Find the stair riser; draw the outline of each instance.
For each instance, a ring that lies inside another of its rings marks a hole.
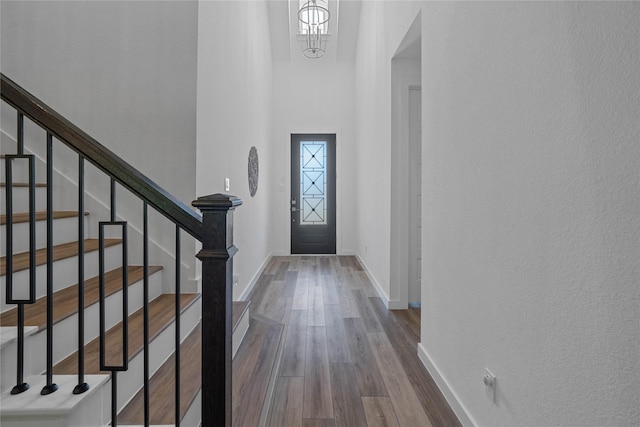
[[[77,327],[78,315],[73,315],[59,322],[54,327],[54,364],[59,362],[68,356],[76,350],[78,340]],[[43,330],[25,339],[25,376],[41,374],[46,371],[46,330]],[[16,353],[15,340],[12,344],[2,345],[0,391],[3,392],[13,387],[16,380]],[[107,330],[121,321],[122,292],[118,292],[109,296],[106,300],[106,312],[105,321]],[[85,344],[99,336],[99,305],[97,303],[85,308]],[[128,305],[130,314],[142,308],[143,294],[143,281],[141,280],[129,286]],[[161,272],[157,272],[149,277],[149,292],[151,301],[162,293],[162,281]],[[31,353],[35,357],[30,357]]]
[[[17,349],[17,341],[14,339],[9,342],[3,344],[0,348],[0,371],[2,375],[0,378],[0,392],[4,392],[16,385]],[[31,364],[31,347],[29,344],[32,333],[34,333],[33,328],[25,328],[25,338],[24,361],[25,367],[29,367]],[[24,376],[28,376],[28,371]],[[13,334],[15,337],[15,328]],[[3,335],[6,333],[4,330]]]
[[[13,175],[13,182],[28,182],[29,175],[28,174],[28,169],[26,161],[21,164],[19,160],[14,165],[12,169]],[[46,182],[46,164],[37,158],[36,158],[34,163],[35,167],[35,174],[36,182]],[[5,183],[5,159],[0,159],[0,182]],[[15,150],[10,153],[11,154],[15,154]],[[3,146],[3,153],[5,150]],[[26,154],[31,154],[27,152]]]
[[[199,426],[201,422],[202,412],[202,393],[203,392],[199,391],[184,417],[181,422],[181,425],[186,426]]]
[[[78,256],[53,262],[54,291],[59,290],[78,283]],[[14,298],[27,298],[29,278],[29,269],[14,273]],[[120,267],[122,263],[122,258],[121,245],[114,245],[105,249],[105,271],[109,271],[116,268]],[[94,251],[86,254],[84,263],[85,273],[84,277],[87,279],[98,275],[99,264],[98,261],[98,251]],[[36,268],[36,288],[37,298],[41,297],[46,295],[46,277],[47,267],[45,263]],[[0,292],[0,311],[3,312],[16,306],[12,304],[7,306],[5,292]],[[6,276],[0,276],[0,289],[5,289],[6,285]]]
[[[247,310],[240,320],[238,324],[233,331],[232,340],[232,357],[236,357],[235,356],[244,338],[249,327],[249,319],[250,321],[249,311]]]
[[[77,350],[78,342],[78,316],[74,315],[56,324],[54,328],[54,364],[60,362]],[[46,330],[34,336],[31,344],[32,348],[32,354],[41,354],[43,357],[32,357],[32,374],[44,373],[46,369],[45,351],[46,347]],[[121,309],[122,305],[122,291],[108,297],[106,301],[106,312],[105,321],[107,330],[122,321]],[[99,305],[97,303],[86,308],[85,313],[85,333],[84,342],[88,343],[99,336]],[[129,315],[142,308],[143,294],[143,281],[140,281],[129,287]],[[160,272],[150,276],[149,285],[150,299],[154,299],[162,293],[162,278]]]
[[[8,392],[2,395],[4,405],[0,417],[0,424],[4,427],[100,427],[109,425],[109,408],[104,404],[110,402],[110,391],[107,386],[108,376],[104,375],[87,375],[84,380],[90,385],[89,391],[79,395],[73,395],[72,391],[77,383],[77,376],[54,376],[54,381],[60,388],[53,394],[46,396],[40,396],[40,391],[45,384],[45,378],[41,376],[26,377],[26,381],[33,386],[24,393],[17,396],[9,396]]]
[[[12,193],[13,213],[29,212],[29,192],[27,187],[14,187]],[[46,211],[46,187],[36,187],[35,191],[36,211]],[[0,187],[0,214],[6,214],[6,187]],[[0,178],[4,183],[4,174]]]
[[[26,161],[16,160],[12,169],[12,174],[13,182],[28,182],[29,177],[28,170],[26,165]],[[0,181],[4,183],[6,175],[5,176],[6,171],[5,164],[5,159],[0,159]]]
[[[53,244],[55,245],[78,240],[78,218],[70,217],[72,218],[62,218],[54,220],[53,227]],[[29,223],[19,223],[13,225],[13,254],[29,251]],[[46,231],[47,233],[46,221],[36,221],[36,248],[42,248],[47,246],[47,240]],[[0,247],[0,256],[6,256],[6,242],[4,239]],[[89,225],[88,219],[85,215],[84,222],[85,231]],[[3,229],[3,235],[7,232]]]
[[[127,404],[143,386],[144,382],[143,374],[144,370],[144,352],[140,352],[136,357],[129,361],[129,371],[118,373],[118,412],[122,410]],[[175,351],[175,323],[172,323],[159,334],[150,344],[149,356],[150,374],[150,378],[155,373],[166,360]],[[191,332],[201,319],[201,302],[199,300],[191,304],[187,310],[183,311],[181,318],[181,342]]]

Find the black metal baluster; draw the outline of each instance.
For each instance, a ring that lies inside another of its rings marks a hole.
[[[12,195],[13,191],[12,172],[12,157],[8,156],[5,158],[6,208],[6,292],[6,299],[8,304],[13,300],[13,247],[13,199]],[[24,321],[24,307],[22,303],[18,303],[17,310],[18,323],[17,326],[17,361],[16,384],[12,389],[11,394],[18,394],[25,391],[29,388],[29,384],[25,383],[23,378],[24,366],[24,333],[23,329]],[[18,129],[20,129],[20,115],[18,115]]]
[[[100,316],[99,320],[100,330],[100,371],[111,371],[111,392],[112,396],[111,409],[112,426],[117,426],[117,371],[126,371],[128,368],[128,257],[128,252],[127,223],[123,221],[115,222],[99,222],[99,304]],[[105,304],[106,300],[105,291],[105,248],[104,244],[105,238],[105,226],[120,226],[122,230],[122,314],[122,365],[108,365],[106,359],[106,309]]]
[[[24,381],[24,304],[20,303],[17,308],[18,312],[18,329],[17,333],[18,339],[18,349],[17,372],[17,377],[16,386],[12,387],[11,394],[13,395],[21,393],[29,389],[29,384]]]
[[[10,293],[12,280],[13,266],[13,235],[12,231],[13,220],[12,177],[12,158],[9,156],[5,156],[5,183],[6,187],[5,196],[6,216],[5,223],[6,251],[6,297],[7,301],[10,300]]]
[[[115,222],[116,220],[116,182],[112,177],[110,180],[110,201],[111,205],[110,210],[110,218],[111,222]]]
[[[53,186],[52,145],[53,139],[52,135],[48,131],[47,136],[47,232],[47,328],[46,337],[47,341],[46,356],[46,374],[47,382],[41,391],[41,395],[47,395],[55,392],[58,388],[57,384],[53,383]]]
[[[112,370],[111,373],[111,427],[117,427],[117,370]]]
[[[181,297],[180,299],[181,289],[180,277],[181,259],[180,228],[177,224],[176,227],[176,238],[175,261],[175,314],[176,318],[175,323],[175,376],[174,382],[175,386],[175,426],[179,427],[181,418],[180,397],[180,389],[181,385],[180,378],[180,354],[181,332],[180,313]]]
[[[24,155],[23,126],[22,114],[18,113],[18,148],[19,154],[5,156],[6,205],[6,234],[7,238],[6,269],[6,299],[8,304],[17,304],[17,361],[16,384],[11,391],[11,394],[19,394],[29,389],[29,384],[24,381],[24,304],[31,304],[35,302],[36,296],[36,278],[35,271],[36,267],[35,250],[35,178],[34,155]],[[26,159],[28,163],[29,219],[29,297],[25,299],[13,299],[13,180],[12,163],[14,159]]]
[[[144,340],[143,342],[144,348],[144,423],[145,427],[149,426],[150,419],[149,408],[150,401],[149,378],[149,313],[148,309],[149,301],[149,288],[148,265],[148,206],[146,200],[143,205],[143,280],[143,306]]]
[[[78,171],[78,383],[73,390],[73,394],[79,394],[83,393],[89,389],[89,385],[84,380],[84,157],[79,154]]]
[[[23,155],[24,153],[24,117],[22,113],[18,112],[17,115],[17,154],[19,155]]]

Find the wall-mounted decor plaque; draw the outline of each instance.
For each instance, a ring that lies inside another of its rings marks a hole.
[[[256,147],[252,146],[249,152],[248,163],[248,179],[250,194],[252,198],[256,194],[258,186],[259,168],[258,155]]]

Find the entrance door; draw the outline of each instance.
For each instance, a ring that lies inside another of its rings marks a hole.
[[[291,254],[336,254],[336,190],[335,167],[335,134],[291,134]]]

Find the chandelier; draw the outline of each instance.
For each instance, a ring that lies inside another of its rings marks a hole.
[[[300,25],[300,33],[303,37],[303,44],[302,49],[305,57],[313,59],[321,58],[325,53],[328,36],[328,23],[330,16],[326,1],[322,0],[309,0],[298,10],[298,18]]]

